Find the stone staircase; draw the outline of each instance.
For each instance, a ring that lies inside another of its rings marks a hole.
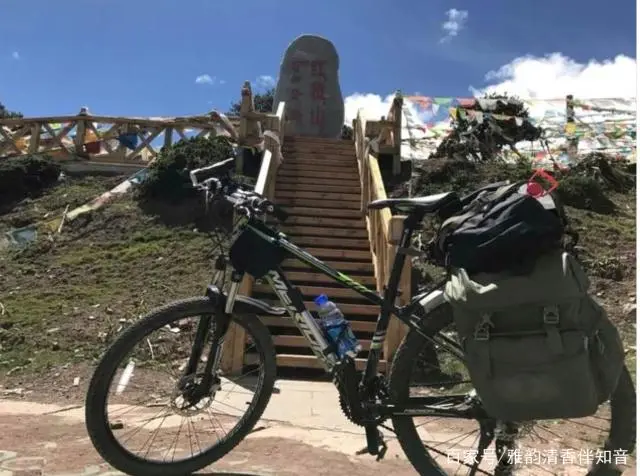
[[[347,141],[297,137],[285,138],[283,150],[284,161],[279,170],[275,183],[275,200],[291,215],[280,229],[290,237],[291,241],[334,268],[348,275],[371,289],[375,289],[374,269],[365,220],[360,210],[361,190],[354,144]],[[337,304],[350,322],[363,347],[357,362],[362,369],[370,344],[379,310],[352,290],[341,287],[329,278],[295,259],[287,259],[282,266],[288,277],[303,294],[307,308],[313,310],[315,297],[324,293]],[[278,367],[322,368],[292,320],[262,315],[261,319],[270,329],[276,346]],[[255,283],[252,289],[252,296],[275,302],[275,296],[266,283]],[[386,363],[381,361],[381,371]]]

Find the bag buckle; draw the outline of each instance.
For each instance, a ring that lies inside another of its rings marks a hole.
[[[543,310],[543,316],[544,324],[547,325],[557,326],[560,322],[559,310],[556,305],[551,307],[545,307]]]
[[[489,340],[490,335],[489,331],[492,326],[493,328],[493,324],[491,321],[491,314],[483,314],[481,318],[482,319],[476,328],[474,334],[474,339],[478,341],[485,341]]]

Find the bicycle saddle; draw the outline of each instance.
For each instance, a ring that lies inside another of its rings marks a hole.
[[[414,209],[420,209],[426,213],[431,213],[454,201],[458,198],[456,192],[446,192],[442,193],[429,195],[423,197],[407,198],[384,199],[374,201],[368,204],[368,209],[380,209],[388,207],[394,207],[400,209],[404,209],[408,211]]]

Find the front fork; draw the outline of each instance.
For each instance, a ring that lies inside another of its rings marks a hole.
[[[227,299],[219,302],[218,307],[215,311],[215,324],[211,341],[210,351],[203,372],[203,377],[194,396],[196,401],[209,394],[213,385],[221,383],[216,373],[221,360],[225,336],[230,326],[233,309],[244,274],[233,270]],[[186,389],[184,383],[189,381],[189,377],[196,375],[198,364],[201,358],[214,316],[208,315],[201,317],[196,331],[196,335],[188,362],[181,380],[180,390]],[[216,272],[213,283],[217,285],[224,276],[226,263],[216,262]]]

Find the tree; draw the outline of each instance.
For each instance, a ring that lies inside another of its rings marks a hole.
[[[20,118],[24,116],[22,114],[18,112],[10,111],[0,102],[0,119],[3,118]]]
[[[530,121],[528,111],[522,101],[516,97],[509,97],[505,95],[492,94],[476,100],[470,105],[458,106],[455,111],[455,116],[451,119],[452,131],[439,145],[432,157],[444,157],[461,159],[490,160],[496,158],[502,149],[507,146],[513,151],[517,153],[515,144],[521,141],[532,141],[537,140],[541,137],[542,129],[534,126]]]
[[[274,110],[273,109],[275,90],[274,88],[271,88],[262,93],[254,94],[254,102],[255,112],[270,113]],[[237,116],[240,114],[240,102],[231,103],[231,107],[227,114]]]
[[[353,128],[350,126],[346,124],[345,123],[342,127],[341,135],[341,139],[351,141],[353,141],[354,133]]]

